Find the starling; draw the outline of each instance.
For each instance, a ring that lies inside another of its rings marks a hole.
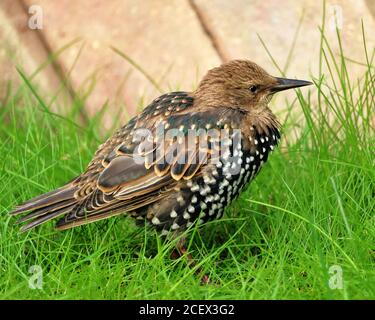
[[[156,228],[163,235],[175,236],[196,223],[201,225],[208,221],[221,218],[225,208],[232,202],[257,174],[280,139],[280,124],[268,106],[273,94],[283,90],[310,85],[312,82],[273,77],[255,63],[247,60],[232,60],[208,71],[194,92],[173,92],[161,95],[99,147],[85,171],[66,185],[25,202],[14,209],[12,215],[27,213],[17,221],[21,223],[27,222],[20,231],[26,231],[59,216],[56,229],[63,230],[125,213]],[[186,253],[184,241],[179,241],[176,249],[179,254]]]

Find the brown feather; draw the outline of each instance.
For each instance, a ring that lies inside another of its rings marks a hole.
[[[25,202],[18,206],[12,211],[9,213],[12,215],[17,215],[25,212],[42,208],[48,207],[62,201],[67,200],[74,199],[74,195],[76,188],[70,184],[62,187],[44,194],[38,196]]]

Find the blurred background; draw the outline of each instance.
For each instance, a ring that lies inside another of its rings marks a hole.
[[[207,70],[227,60],[241,58],[249,59],[259,64],[275,77],[284,74],[291,78],[309,79],[318,73],[321,38],[320,28],[324,27],[326,36],[334,52],[339,50],[336,31],[340,31],[346,57],[351,63],[349,69],[354,78],[363,72],[365,57],[363,53],[362,22],[365,26],[367,46],[373,49],[375,41],[375,0],[330,0],[324,1],[308,0],[208,0],[111,0],[0,0],[0,104],[22,81],[16,67],[23,71],[44,98],[51,102],[51,107],[63,112],[63,108],[71,108],[71,101],[82,100],[83,104],[82,112],[88,117],[94,115],[106,105],[105,125],[110,125],[114,118],[125,119],[135,114],[161,92],[173,90],[193,90]]]

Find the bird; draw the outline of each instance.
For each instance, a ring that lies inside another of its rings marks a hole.
[[[25,232],[58,217],[56,225],[57,230],[64,230],[122,214],[135,218],[138,223],[155,228],[161,236],[174,238],[188,229],[222,217],[225,209],[254,179],[280,140],[281,124],[269,107],[269,102],[276,92],[311,85],[310,81],[273,77],[251,60],[239,59],[226,62],[208,71],[194,91],[178,91],[166,93],[156,98],[140,113],[119,129],[98,148],[85,171],[60,188],[38,196],[15,207],[11,215],[22,215],[16,223],[25,223],[20,231]],[[186,248],[186,241],[184,236],[176,245],[177,257],[186,254],[192,266],[196,264]],[[201,281],[208,282],[208,278],[205,274]]]

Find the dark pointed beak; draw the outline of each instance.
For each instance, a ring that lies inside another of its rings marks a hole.
[[[309,81],[300,80],[283,78],[277,78],[276,76],[277,83],[269,90],[273,93],[285,90],[296,88],[309,85],[312,85],[313,83]]]

